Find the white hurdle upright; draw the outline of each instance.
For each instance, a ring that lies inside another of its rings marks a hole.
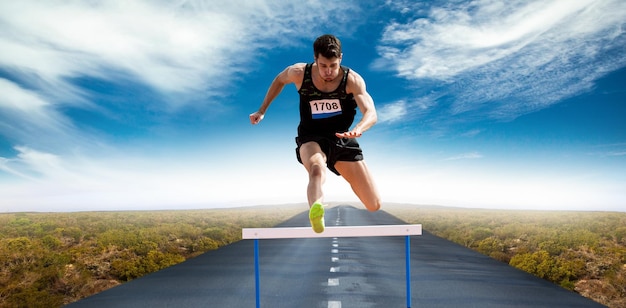
[[[384,225],[362,226],[348,226],[326,227],[323,233],[316,233],[309,227],[279,228],[246,228],[242,229],[242,239],[254,239],[255,281],[256,307],[260,308],[260,279],[259,260],[258,239],[313,238],[344,237],[365,237],[388,236],[405,236],[406,266],[406,282],[407,308],[411,308],[410,263],[410,235],[422,235],[422,226],[419,224],[411,225]]]

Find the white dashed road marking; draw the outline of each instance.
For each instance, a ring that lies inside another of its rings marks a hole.
[[[329,301],[328,304],[328,308],[339,308],[343,307],[341,305],[341,301]]]
[[[338,254],[338,249],[339,245],[338,242],[338,238],[334,237],[332,241],[332,245],[333,249],[331,249],[331,254]],[[328,308],[341,308],[342,304],[341,301],[328,301]],[[339,286],[339,278],[328,278],[328,286]],[[330,272],[333,273],[339,272],[340,268],[339,266],[330,267]],[[340,213],[338,208],[337,214],[336,225],[340,225]],[[331,262],[335,263],[339,262],[339,257],[331,257]]]

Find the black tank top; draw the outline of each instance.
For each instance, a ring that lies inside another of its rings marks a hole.
[[[298,127],[298,136],[320,136],[331,139],[337,139],[334,133],[348,131],[353,122],[355,117],[357,104],[352,94],[347,94],[346,89],[347,77],[350,69],[341,65],[343,72],[343,77],[337,89],[331,92],[323,92],[317,89],[313,83],[311,75],[312,64],[307,64],[305,70],[302,84],[298,92],[300,95],[300,123]]]

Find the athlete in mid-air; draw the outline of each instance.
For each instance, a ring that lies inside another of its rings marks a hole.
[[[369,211],[377,211],[380,207],[380,197],[371,175],[363,159],[362,151],[356,139],[376,123],[377,116],[373,99],[367,91],[364,79],[354,71],[341,65],[342,57],[341,42],[334,35],[325,34],[316,39],[313,45],[314,55],[314,63],[297,63],[286,68],[276,76],[271,84],[259,109],[250,115],[250,122],[257,125],[263,118],[272,101],[280,94],[286,84],[294,83],[300,95],[300,122],[296,139],[297,148],[296,152],[298,161],[306,168],[309,178],[307,189],[307,197],[310,208],[309,217],[313,230],[319,234],[325,229],[322,185],[325,181],[326,167],[334,173],[343,177],[351,186],[354,192]],[[362,114],[361,120],[351,129],[355,116],[357,106]]]

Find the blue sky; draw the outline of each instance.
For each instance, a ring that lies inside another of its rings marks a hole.
[[[379,122],[359,140],[385,202],[490,208],[596,210],[626,211],[626,2],[618,0],[574,1],[332,1],[120,1],[103,1],[1,1],[0,10],[0,212],[179,209],[305,202],[306,172],[295,160],[294,141],[298,119],[298,96],[290,84],[274,102],[260,126],[250,126],[248,115],[258,108],[272,79],[288,64],[313,61],[311,42],[322,33],[334,33],[343,41],[344,64],[363,75],[379,112]],[[346,182],[330,173],[325,188],[327,202],[356,201]]]

